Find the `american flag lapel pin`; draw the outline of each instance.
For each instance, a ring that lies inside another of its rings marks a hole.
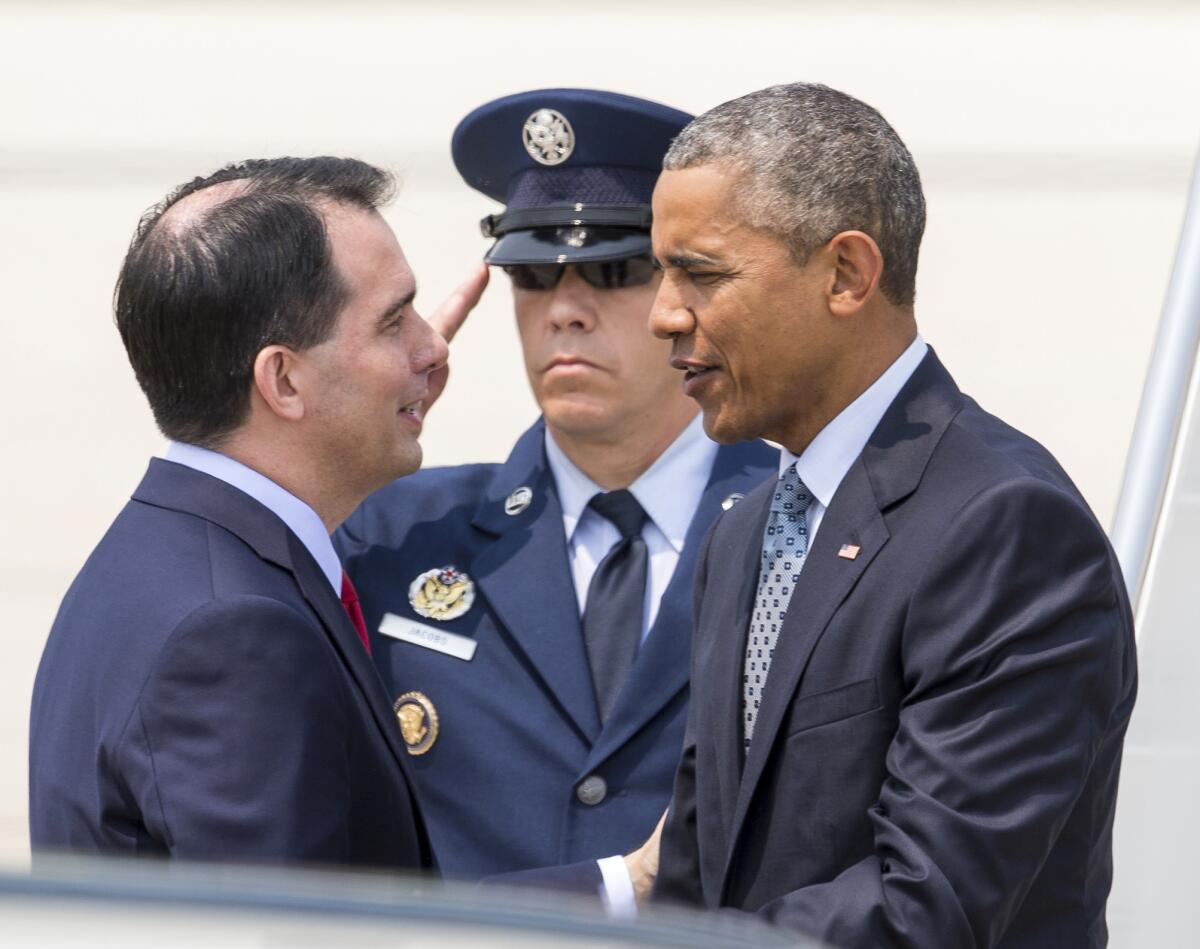
[[[856,559],[861,549],[859,545],[849,544],[843,544],[838,552],[838,556],[843,559],[852,560]]]

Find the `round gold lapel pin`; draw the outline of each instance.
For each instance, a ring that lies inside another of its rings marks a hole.
[[[410,691],[398,697],[393,707],[397,717],[402,735],[410,755],[418,756],[424,754],[431,749],[438,737],[439,723],[437,712],[433,704],[426,695],[419,691]]]

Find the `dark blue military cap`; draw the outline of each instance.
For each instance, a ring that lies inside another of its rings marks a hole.
[[[485,257],[491,264],[556,263],[615,260],[649,251],[650,199],[667,147],[693,116],[653,102],[610,92],[578,89],[549,89],[514,94],[482,105],[459,122],[452,139],[452,158],[467,184],[506,205],[504,212],[482,219],[484,234],[498,238]]]

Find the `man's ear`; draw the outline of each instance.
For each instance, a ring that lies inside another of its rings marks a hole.
[[[836,316],[853,316],[875,294],[883,269],[883,257],[875,241],[868,235],[860,231],[846,231],[838,234],[830,242],[827,249],[834,266],[834,279],[830,294],[830,309]]]
[[[302,358],[291,349],[281,345],[271,345],[260,350],[255,359],[253,373],[255,390],[270,411],[281,418],[292,421],[298,421],[304,417],[303,379],[306,374]]]

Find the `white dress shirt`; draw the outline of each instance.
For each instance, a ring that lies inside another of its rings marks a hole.
[[[257,471],[221,453],[184,443],[170,442],[164,459],[207,474],[220,480],[250,496],[278,516],[299,539],[312,556],[340,598],[342,585],[342,567],[329,535],[321,519],[309,505]]]
[[[719,447],[704,434],[701,417],[697,416],[647,471],[628,488],[649,517],[642,530],[649,561],[641,634],[643,642],[657,615],[661,599],[674,573],[689,527],[708,482]],[[588,588],[599,563],[621,537],[614,523],[587,506],[593,496],[604,492],[566,456],[547,429],[545,443],[548,462],[557,489],[580,616],[584,611]]]
[[[813,500],[807,512],[808,542],[810,550],[824,514],[846,473],[865,447],[869,438],[887,410],[926,354],[928,347],[919,333],[911,344],[871,386],[827,424],[799,456],[782,447],[779,469],[780,476],[794,463],[801,479],[811,492]],[[628,871],[621,857],[609,857],[599,861],[604,884],[603,898],[611,915],[625,917],[636,915],[636,903]]]

